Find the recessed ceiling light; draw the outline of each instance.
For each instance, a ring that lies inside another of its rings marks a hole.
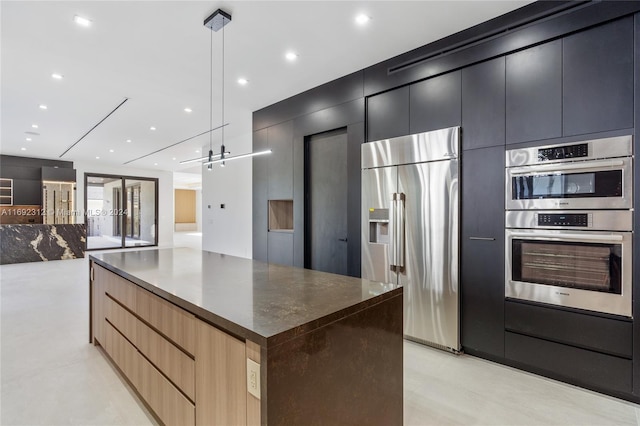
[[[296,60],[298,56],[295,52],[290,51],[285,54],[285,58],[290,61],[294,61]]]
[[[39,128],[38,127],[38,125],[36,124],[32,124],[31,127],[35,129]]]
[[[39,107],[40,109],[47,110],[47,106],[43,104],[40,104]]]
[[[201,151],[199,150],[194,151],[197,153],[198,153]]]
[[[94,157],[97,159],[100,159],[100,157],[98,156]]]
[[[150,128],[151,131],[155,131],[156,129],[156,127],[152,126]]]
[[[26,151],[26,149],[27,148],[23,147],[22,146],[21,151]]]
[[[126,141],[127,143],[131,143],[133,141],[131,139],[127,139]]]
[[[74,22],[79,25],[81,26],[88,27],[91,25],[91,20],[88,19],[77,15],[75,15],[74,18]]]
[[[28,137],[27,136],[26,141],[32,141],[32,138]]]
[[[249,81],[245,78],[240,78],[236,81],[241,85],[245,85],[248,84]]]
[[[60,80],[64,77],[62,75],[57,73],[53,73],[52,75],[51,73],[51,77],[54,79]]]
[[[371,18],[368,16],[364,14],[358,14],[355,19],[356,23],[360,25],[364,25],[368,22],[369,22]]]
[[[171,159],[175,161],[175,160],[178,158],[174,157]]]
[[[191,113],[192,111],[192,109],[187,107],[188,108],[184,108],[184,111],[188,113]]]
[[[154,163],[154,166],[157,166],[158,164],[159,163]]]
[[[110,149],[109,152],[112,153],[115,151],[112,149]]]

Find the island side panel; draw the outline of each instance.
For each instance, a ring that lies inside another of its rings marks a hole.
[[[402,292],[395,296],[344,318],[267,350],[268,420],[270,425],[304,424],[308,425],[353,424],[382,425],[403,424],[403,317]]]

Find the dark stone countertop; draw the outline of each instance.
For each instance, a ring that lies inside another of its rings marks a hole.
[[[402,287],[356,278],[298,268],[277,265],[221,254],[185,248],[174,248],[95,254],[90,256],[96,263],[152,292],[234,335],[254,341],[264,347],[271,347],[393,297],[402,295]]]

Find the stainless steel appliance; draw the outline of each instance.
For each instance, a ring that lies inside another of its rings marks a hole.
[[[568,144],[509,150],[506,157],[506,188],[506,210],[539,209],[633,209],[632,186],[632,171],[633,165],[631,136],[622,136]]]
[[[506,282],[505,293],[507,297],[632,317],[632,211],[594,211],[512,211],[506,213]]]
[[[510,150],[506,152],[506,263],[505,297],[632,317],[632,242],[633,220],[632,180],[633,176],[632,136],[624,136],[570,144]]]
[[[406,338],[455,352],[460,351],[458,286],[459,280],[459,150],[460,127],[454,127],[430,132],[362,144],[362,278],[389,283],[397,283],[404,286],[404,333]]]

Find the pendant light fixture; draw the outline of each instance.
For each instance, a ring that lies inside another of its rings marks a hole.
[[[184,161],[180,162],[183,164],[202,161],[210,172],[214,163],[219,163],[224,168],[226,161],[266,154],[272,153],[271,149],[262,151],[231,156],[229,151],[226,150],[224,143],[224,125],[221,128],[221,145],[219,153],[214,154],[212,146],[212,133],[209,134],[209,149],[208,156]],[[231,15],[219,9],[204,21],[204,25],[212,31],[216,32],[222,29],[222,41],[221,64],[222,71],[221,86],[221,122],[224,123],[224,112],[225,90],[224,82],[225,50],[224,28],[231,20]],[[211,49],[210,72],[210,128],[212,127],[213,117],[213,91],[212,87],[213,69],[213,33],[211,33]]]

